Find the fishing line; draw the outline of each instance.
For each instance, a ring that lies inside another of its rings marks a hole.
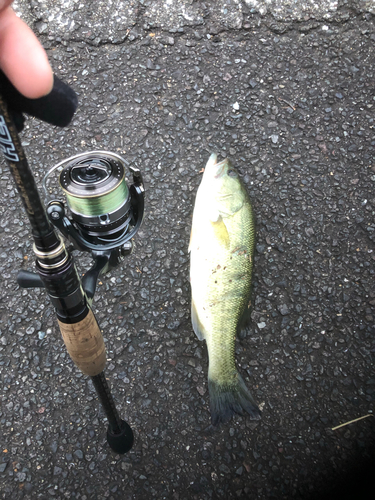
[[[128,233],[129,224],[137,222],[134,214],[142,212],[143,197],[136,186],[142,186],[139,170],[133,167],[128,167],[132,173],[135,183],[129,188],[125,179],[126,164],[124,159],[117,154],[106,151],[94,151],[94,152],[78,154],[54,166],[44,177],[43,184],[47,197],[51,198],[47,186],[47,181],[58,168],[59,172],[59,185],[66,198],[66,202],[71,214],[71,219],[67,219],[63,212],[63,204],[56,198],[48,203],[48,211],[51,221],[61,230],[69,230],[70,236],[74,236],[74,230],[81,235],[80,245],[88,243],[97,243],[99,237],[101,245],[119,239]]]

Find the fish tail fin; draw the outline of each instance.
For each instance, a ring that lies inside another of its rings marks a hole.
[[[229,384],[222,384],[212,379],[208,378],[208,384],[210,399],[211,424],[215,426],[221,423],[227,423],[235,413],[243,416],[245,411],[249,414],[251,420],[257,420],[261,418],[261,413],[252,396],[239,373],[237,373],[235,381]]]

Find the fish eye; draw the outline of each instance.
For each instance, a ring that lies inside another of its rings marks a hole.
[[[233,169],[229,169],[227,173],[228,173],[228,176],[232,177],[236,177],[237,175],[237,174]]]

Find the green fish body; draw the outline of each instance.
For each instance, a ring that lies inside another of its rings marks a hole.
[[[243,415],[245,410],[252,419],[260,419],[260,411],[236,368],[235,359],[235,346],[236,336],[240,325],[249,312],[255,233],[253,213],[248,195],[235,170],[227,159],[217,164],[217,156],[212,154],[206,166],[202,181],[197,192],[194,209],[190,245],[190,276],[192,295],[191,313],[193,329],[200,340],[206,339],[209,359],[208,382],[212,425],[227,421],[236,413]]]

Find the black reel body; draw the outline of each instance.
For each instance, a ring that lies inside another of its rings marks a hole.
[[[78,155],[56,165],[45,177],[45,181],[56,168],[65,165],[59,176],[59,183],[61,188],[66,196],[66,201],[71,213],[71,220],[67,217],[63,203],[59,200],[50,200],[47,207],[47,212],[51,221],[73,244],[77,249],[85,251],[103,251],[118,248],[131,239],[138,230],[143,219],[144,209],[144,189],[142,177],[140,171],[133,167],[129,167],[133,175],[133,183],[129,188],[125,179],[125,160],[116,154],[103,151],[96,151]]]

